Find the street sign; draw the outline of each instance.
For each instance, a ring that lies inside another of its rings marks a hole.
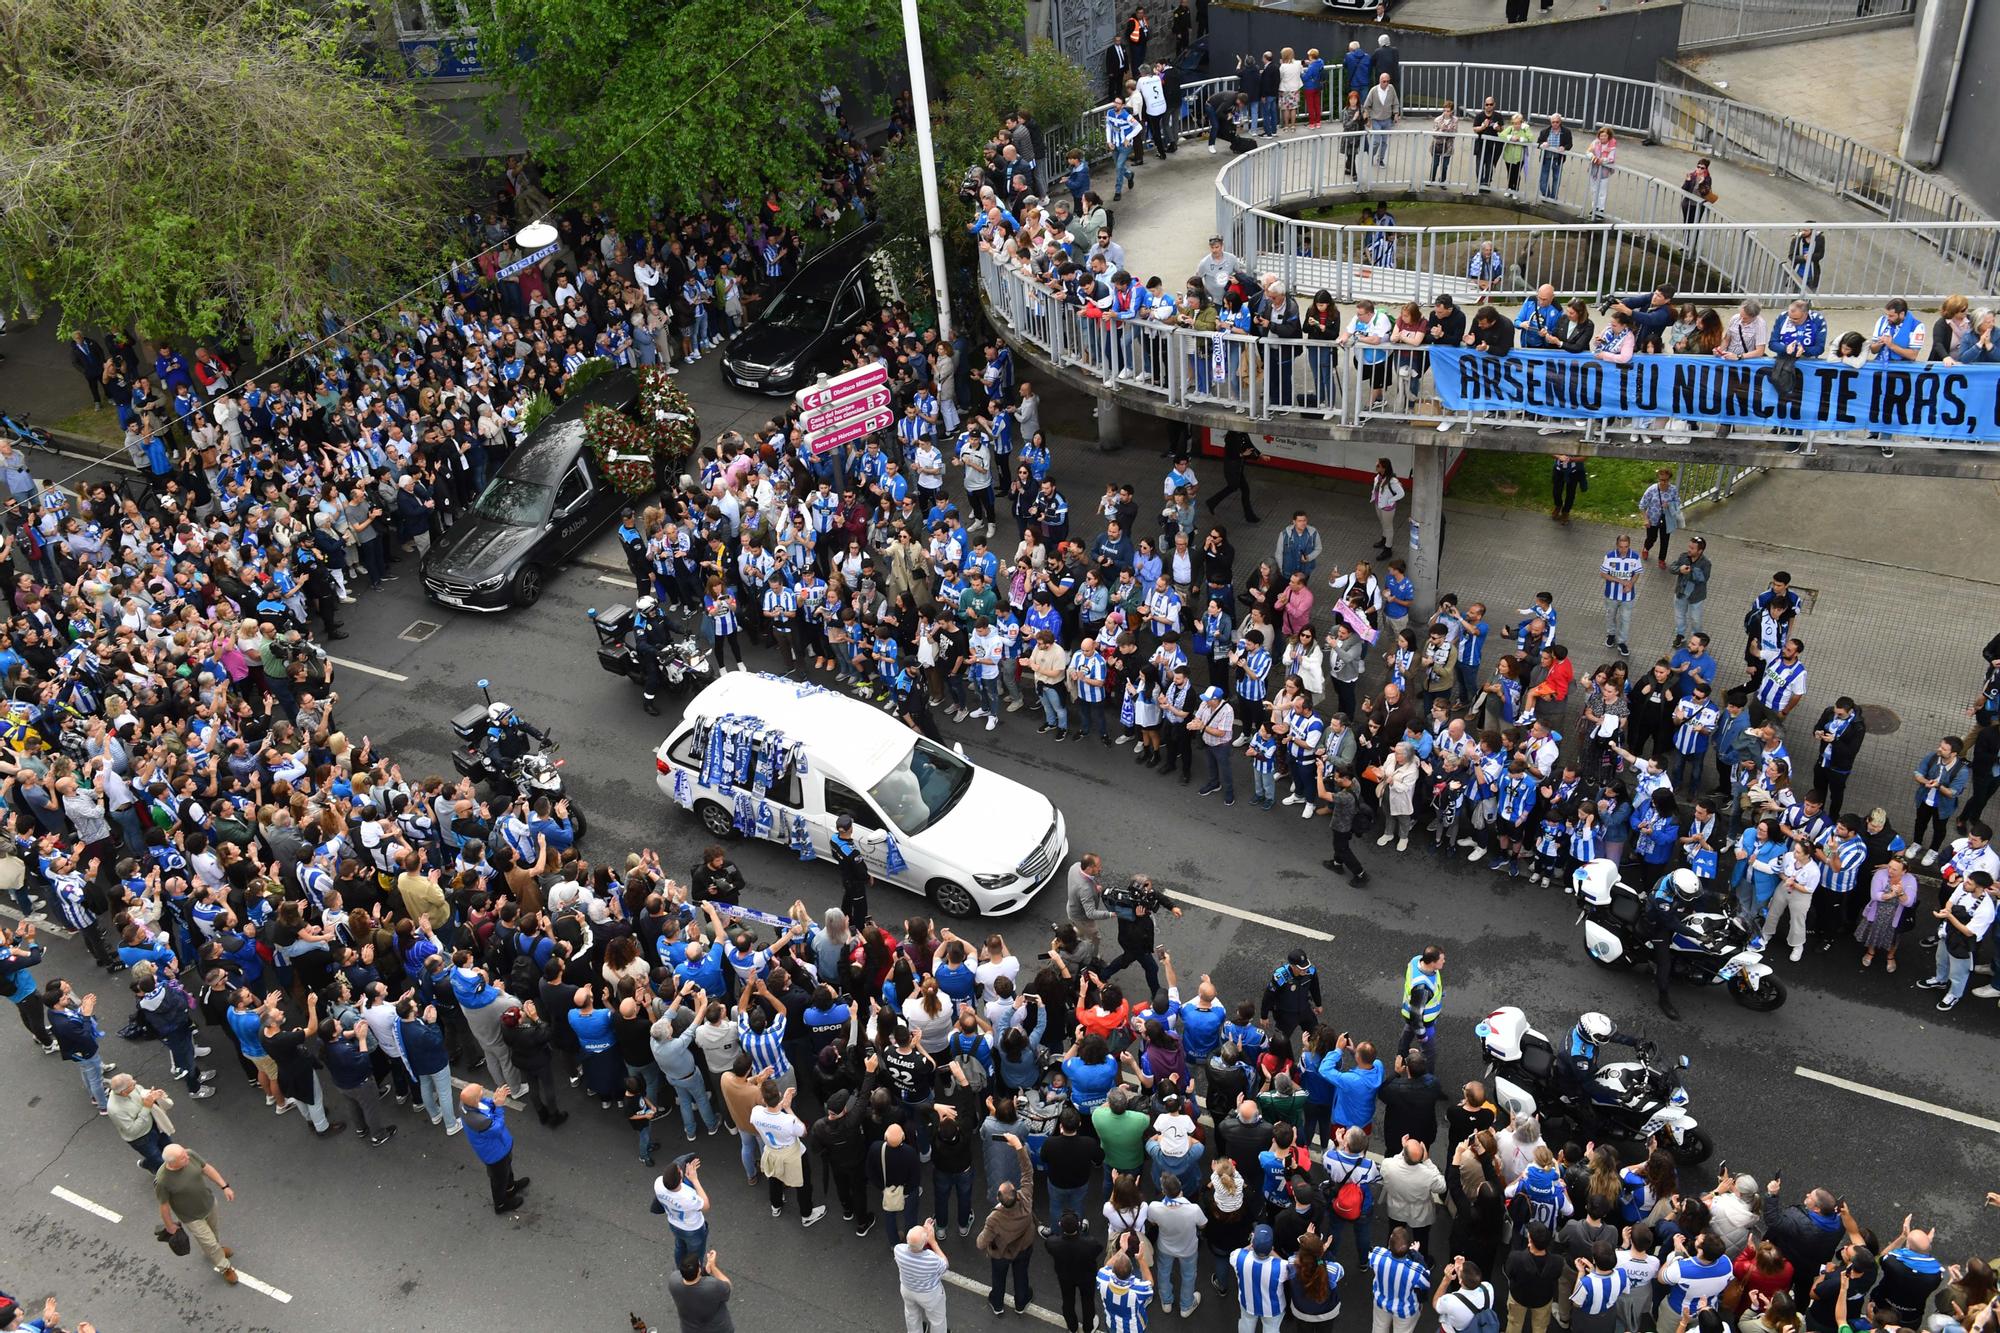
[[[797,405],[802,412],[811,412],[831,405],[848,397],[861,394],[886,383],[886,367],[878,363],[839,375],[799,390],[794,397]]]
[[[834,428],[826,434],[809,437],[808,442],[813,455],[822,454],[877,431],[889,428],[894,422],[894,412],[884,408]]]
[[[805,413],[800,420],[799,427],[806,436],[811,437],[839,428],[860,417],[874,415],[890,407],[893,395],[891,390],[884,384],[853,395],[844,395],[828,405]]]

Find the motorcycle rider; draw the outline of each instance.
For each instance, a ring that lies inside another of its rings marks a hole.
[[[625,641],[642,668],[643,707],[649,715],[660,715],[656,698],[662,682],[661,657],[670,645],[675,628],[655,598],[649,595],[638,598],[635,604],[633,623]]]
[[[1669,1020],[1680,1021],[1680,1015],[1669,995],[1672,972],[1672,945],[1674,937],[1697,907],[1702,894],[1700,878],[1690,869],[1682,868],[1660,877],[1647,901],[1646,922],[1652,948],[1659,1009]]]
[[[549,739],[547,735],[526,722],[508,704],[496,702],[488,706],[488,727],[481,744],[481,756],[496,774],[510,775],[530,750],[530,739],[545,745]]]
[[[1558,1083],[1566,1096],[1586,1097],[1590,1095],[1600,1050],[1605,1044],[1620,1044],[1638,1049],[1642,1043],[1639,1037],[1619,1031],[1611,1018],[1602,1012],[1585,1012],[1570,1031],[1557,1060]]]

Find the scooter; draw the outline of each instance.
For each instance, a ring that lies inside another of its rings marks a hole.
[[[1738,1004],[1759,1013],[1774,1010],[1785,1002],[1786,989],[1758,950],[1749,947],[1754,932],[1731,910],[1690,913],[1675,933],[1671,945],[1674,976],[1698,986],[1724,985]],[[1577,898],[1586,951],[1593,961],[1607,968],[1631,967],[1651,958],[1646,921],[1646,892],[1622,882],[1616,862],[1600,858],[1576,869],[1568,890]]]
[[[1515,1115],[1568,1120],[1575,1128],[1563,1137],[1582,1139],[1632,1139],[1643,1143],[1657,1136],[1681,1163],[1698,1164],[1712,1155],[1713,1142],[1687,1109],[1689,1097],[1681,1078],[1690,1061],[1683,1054],[1676,1063],[1662,1062],[1653,1043],[1640,1043],[1637,1059],[1598,1065],[1586,1093],[1564,1088],[1558,1051],[1546,1036],[1531,1027],[1522,1009],[1502,1006],[1474,1026],[1487,1060],[1486,1084],[1497,1102]]]
[[[487,754],[483,741],[494,726],[524,726],[510,707],[492,700],[487,679],[476,682],[486,702],[469,706],[451,720],[451,728],[462,744],[452,751],[453,766],[460,775],[522,798],[546,797],[551,803],[568,798],[571,824],[576,838],[582,839],[588,824],[577,802],[569,796],[561,769],[565,761],[551,757],[558,744],[551,738],[542,738],[538,747],[503,765],[497,765]]]
[[[632,680],[645,687],[647,674],[646,648],[636,642],[637,611],[619,603],[603,609],[592,608],[587,612],[598,638],[597,658],[603,670]],[[660,684],[668,694],[677,695],[698,684],[703,684],[714,674],[714,665],[697,639],[676,629],[664,647],[653,651],[657,653]]]

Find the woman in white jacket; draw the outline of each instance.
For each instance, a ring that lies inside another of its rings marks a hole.
[[[1314,701],[1322,698],[1325,692],[1325,652],[1312,625],[1306,625],[1288,643],[1284,653],[1285,675],[1297,675],[1303,688]]]
[[[1413,822],[1415,789],[1419,770],[1419,762],[1412,746],[1404,741],[1396,745],[1379,766],[1378,791],[1387,814],[1387,822],[1383,833],[1377,839],[1377,846],[1386,846],[1393,836],[1398,852],[1406,850]]]

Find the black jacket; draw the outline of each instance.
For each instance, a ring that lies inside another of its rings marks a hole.
[[[1103,1246],[1093,1237],[1086,1224],[1075,1237],[1067,1237],[1058,1232],[1046,1238],[1045,1245],[1052,1258],[1059,1283],[1066,1287],[1092,1288],[1102,1257]]]
[[[689,889],[692,900],[696,902],[712,900],[734,904],[738,901],[745,887],[744,877],[733,861],[726,859],[721,867],[712,869],[704,862],[696,865],[691,873]]]
[[[1866,736],[1865,716],[1857,709],[1845,729],[1831,744],[1830,762],[1824,765],[1830,771],[1836,773],[1851,773],[1857,753]],[[1833,718],[1834,709],[1830,706],[1823,710],[1813,728],[1815,732],[1826,728]],[[1817,766],[1820,747],[1815,746],[1815,762]]]
[[[1377,1095],[1385,1110],[1384,1127],[1384,1143],[1393,1147],[1399,1146],[1406,1135],[1429,1146],[1435,1143],[1438,1127],[1437,1108],[1445,1099],[1436,1077],[1427,1073],[1420,1079],[1401,1076],[1385,1082],[1378,1088]]]

